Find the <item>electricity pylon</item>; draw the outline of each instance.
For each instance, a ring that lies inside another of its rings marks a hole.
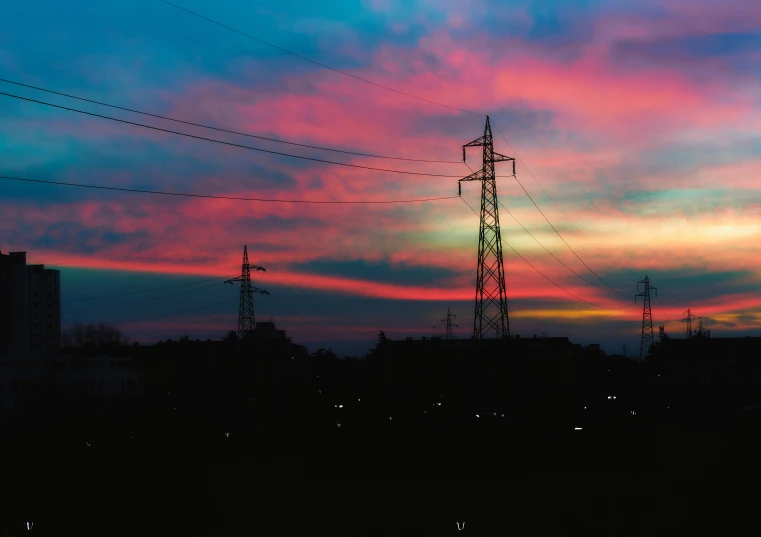
[[[255,321],[253,301],[253,293],[268,294],[268,291],[257,288],[251,285],[250,273],[251,267],[258,271],[266,271],[263,267],[249,264],[248,259],[247,248],[244,244],[243,261],[241,275],[233,279],[223,282],[231,285],[237,281],[241,281],[239,315],[237,336],[240,341],[247,335],[252,333],[256,326]]]
[[[515,176],[515,159],[494,152],[492,134],[488,115],[483,136],[463,146],[463,163],[466,156],[466,147],[483,146],[483,168],[458,181],[458,191],[461,196],[461,181],[481,181],[482,186],[475,310],[473,339],[481,339],[492,330],[497,338],[504,338],[510,335],[501,238],[499,222],[498,201],[494,166],[495,162],[512,161]]]
[[[686,316],[680,321],[687,324],[687,339],[691,339],[693,334],[692,333],[692,321],[695,317],[695,315],[691,313],[689,308],[682,314]]]
[[[446,322],[446,332],[445,339],[449,340],[454,339],[452,329],[453,326],[456,327],[459,325],[453,325],[451,321],[451,317],[458,317],[455,315],[451,314],[448,307],[447,318],[439,322]]]
[[[650,286],[648,275],[645,279],[637,283],[637,290],[639,290],[639,284],[644,284],[644,292],[635,295],[635,305],[637,297],[643,296],[643,313],[641,339],[640,360],[644,359],[653,344],[653,332],[650,291],[655,289],[657,297],[657,288]]]

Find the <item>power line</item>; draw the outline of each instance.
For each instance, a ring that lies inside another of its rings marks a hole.
[[[617,291],[604,288],[588,280],[567,265],[547,248],[509,211],[501,201],[498,202],[502,207],[539,245],[565,268],[593,287],[600,289],[607,292],[615,292]]]
[[[181,295],[190,292],[194,292],[203,289],[219,285],[218,283],[216,284],[203,286],[198,288],[188,290],[184,290],[180,292],[163,295],[154,297],[150,297],[129,302],[94,307],[71,311],[63,312],[60,315],[69,315],[83,312],[109,308],[113,307],[129,305],[138,303]]]
[[[602,287],[588,280],[567,265],[540,242],[507,208],[501,201],[497,201],[502,207],[523,229],[530,236],[548,253],[565,268],[590,285],[607,292],[617,292],[614,290],[610,290]],[[465,163],[472,173],[474,172],[472,168],[466,163]]]
[[[162,2],[200,18],[281,51],[292,55],[320,66],[373,85],[423,101],[453,109],[477,115],[484,115],[484,114],[454,107],[425,99],[390,88],[334,68],[298,54],[292,52],[237,30],[199,14],[185,8],[164,0],[160,0]],[[515,177],[519,184],[526,194],[550,225],[555,232],[574,254],[584,265],[588,270],[613,291],[627,299],[631,298],[612,287],[587,265],[565,240],[544,214],[528,193],[519,180]],[[497,131],[515,154],[515,151],[498,128],[495,127]],[[526,165],[526,168],[530,174],[547,196],[550,197],[544,188],[540,185]],[[525,164],[516,153],[516,156],[525,167]],[[557,204],[550,198],[553,203],[557,206]]]
[[[521,163],[532,178],[550,200],[576,231],[600,253],[605,255],[581,230],[576,227],[574,223],[570,220],[561,208],[539,182],[523,160],[520,157],[515,149],[511,145],[506,138],[501,132],[495,124],[494,127],[516,157]],[[624,269],[621,266],[616,264],[617,268]]]
[[[484,116],[485,114],[448,105],[410,94],[369,80],[332,67],[304,56],[285,49],[230,27],[211,19],[185,8],[164,0],[159,0],[164,3],[219,26],[253,40],[283,52],[314,64],[357,80],[386,90],[424,102],[475,115]]]
[[[614,288],[604,280],[586,264],[586,263],[566,241],[546,216],[544,212],[539,207],[525,188],[517,177],[518,176],[512,176],[520,186],[532,203],[544,218],[553,230],[564,243],[571,251],[582,263],[586,268],[602,282],[618,294],[628,299],[633,298],[622,293]]]
[[[163,256],[125,256],[124,259],[159,260],[174,260],[179,258],[178,254],[172,254],[170,253]],[[205,249],[201,250],[205,253],[208,252],[231,251],[240,247],[238,246],[230,246],[230,247],[211,249]],[[198,259],[200,257],[194,254],[193,255],[194,259]]]
[[[559,288],[574,298],[589,305],[603,309],[617,309],[615,308],[610,308],[591,303],[575,295],[560,285],[555,282],[533,265],[525,258],[519,253],[503,238],[502,241],[509,247],[522,259],[532,268],[546,279],[551,283]],[[479,214],[470,206],[464,198],[461,198],[464,203],[480,218]]]
[[[61,303],[106,298],[108,298],[150,292],[175,288],[190,285],[192,285],[214,281],[224,280],[230,278],[230,275],[225,277],[219,277],[192,282],[170,286],[161,287],[152,289],[135,291],[91,297],[78,298],[65,300],[61,300]]]
[[[122,324],[135,322],[169,316],[210,307],[218,306],[224,304],[230,304],[229,299],[228,300],[211,304],[186,309],[163,314],[140,318],[121,321],[110,323],[108,324]]]
[[[667,324],[672,324],[670,320],[664,315],[664,317],[663,317],[666,321]],[[662,303],[661,303],[659,298],[657,294],[656,293],[656,298],[660,306],[661,305],[662,307]]]
[[[392,204],[425,202],[438,201],[457,198],[457,196],[400,200],[366,201],[350,200],[335,201],[307,200],[296,200],[274,199],[239,197],[231,196],[209,195],[136,189],[116,187],[111,187],[65,182],[39,180],[24,178],[20,178],[0,175],[0,179],[65,186],[109,190],[138,193],[175,196],[199,198],[218,199],[245,201],[288,203],[325,204]]]
[[[459,161],[433,160],[388,156],[329,148],[304,144],[282,140],[206,125],[160,115],[89,99],[65,93],[51,90],[6,79],[0,78],[0,81],[78,100],[130,112],[175,122],[232,134],[279,143],[320,150],[366,157],[414,162],[459,164]]]
[[[310,161],[361,169],[409,175],[432,177],[447,177],[451,178],[460,177],[459,175],[433,174],[400,170],[386,169],[314,158],[275,151],[229,142],[219,140],[143,124],[94,113],[19,96],[3,92],[0,92],[1,95],[56,108],[140,127],[209,142],[276,155]]]

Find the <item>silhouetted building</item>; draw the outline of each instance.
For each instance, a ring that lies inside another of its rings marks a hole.
[[[12,252],[5,254],[0,253],[0,352],[20,354],[54,354],[60,346],[61,330],[60,301],[60,274],[57,270],[45,269],[43,265],[26,265],[26,252]]]
[[[285,330],[276,329],[274,322],[257,322],[254,332],[254,337],[260,339],[269,339],[286,340],[286,334]]]

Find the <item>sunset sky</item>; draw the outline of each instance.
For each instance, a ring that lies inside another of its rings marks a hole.
[[[177,4],[247,34],[345,72],[429,101],[489,114],[495,131],[495,151],[518,158],[517,177],[565,240],[602,279],[630,297],[646,274],[658,289],[652,315],[673,337],[684,337],[681,315],[687,309],[708,320],[713,336],[760,335],[761,323],[761,91],[761,4],[747,0],[607,1],[514,1],[388,0],[267,2],[171,0]],[[151,195],[0,180],[0,251],[27,251],[27,261],[61,269],[63,327],[75,320],[115,322],[141,343],[183,336],[217,339],[237,326],[238,286],[223,285],[221,279],[239,274],[244,243],[251,261],[268,269],[251,275],[271,296],[254,296],[258,321],[272,319],[299,343],[352,355],[365,354],[382,328],[392,340],[441,334],[448,306],[457,315],[459,337],[472,335],[479,220],[461,200],[377,205],[274,203]],[[286,145],[152,118],[1,82],[2,92],[163,128],[268,150],[380,168],[456,176],[469,175],[460,147],[483,134],[484,118],[389,91],[289,55],[156,0],[113,2],[30,0],[0,5],[0,78],[169,117],[292,142],[379,155],[451,162],[427,163],[370,158]],[[300,160],[153,131],[0,95],[0,175],[137,189],[293,200],[403,200],[457,195],[457,178],[398,174]],[[638,354],[643,304],[592,286],[559,264],[503,210],[500,215],[502,237],[534,266],[571,293],[602,308],[575,300],[504,246],[511,333],[527,337],[542,333],[582,343],[601,343],[607,351]],[[512,177],[498,178],[499,199],[551,253],[592,283],[605,287],[557,236]],[[462,198],[477,209],[480,185],[464,182]],[[480,151],[471,149],[467,164],[480,168]],[[496,164],[498,176],[510,173],[510,164]]]

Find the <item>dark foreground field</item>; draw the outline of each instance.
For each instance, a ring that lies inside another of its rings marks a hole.
[[[761,421],[757,412],[749,412],[727,425],[693,425],[689,430],[663,426],[655,430],[585,430],[551,434],[515,430],[499,435],[464,430],[446,434],[354,433],[346,429],[298,435],[270,432],[247,437],[185,433],[154,439],[110,440],[95,436],[88,447],[76,432],[5,441],[1,465],[2,513],[8,535],[186,535],[190,536],[309,535],[669,535],[741,535],[754,527],[759,496]],[[34,521],[32,531],[18,532],[13,522]]]

